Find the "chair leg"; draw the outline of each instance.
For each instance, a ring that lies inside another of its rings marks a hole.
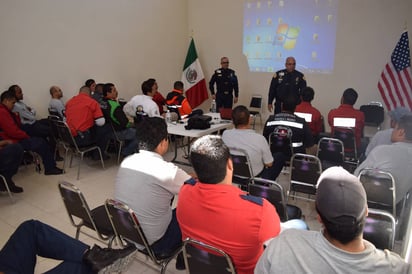
[[[2,177],[0,177],[3,182],[3,184],[4,184],[7,191],[8,195],[10,198],[13,204],[14,202],[15,204],[15,200],[13,196],[14,195],[12,195],[6,180],[1,174],[0,176]]]
[[[84,153],[80,153],[80,160],[78,166],[77,176],[77,180],[79,180],[80,168],[81,165],[83,161]]]
[[[119,147],[118,156],[117,163],[120,164],[121,153],[123,146],[123,142],[121,142],[119,143]]]
[[[99,147],[97,147],[97,148],[99,152],[100,157],[103,170],[105,168],[103,158],[102,153]]]

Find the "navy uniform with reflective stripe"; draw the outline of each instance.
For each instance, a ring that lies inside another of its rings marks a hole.
[[[234,70],[228,68],[226,69],[220,68],[216,69],[209,83],[209,88],[212,95],[215,95],[215,90],[214,86],[216,82],[216,104],[217,110],[222,107],[225,108],[232,108],[233,104],[233,91],[236,98],[239,96],[238,80]]]
[[[282,112],[275,115],[271,115],[266,122],[263,132],[264,137],[269,141],[269,136],[278,126],[289,127],[292,131],[292,145],[294,153],[306,153],[305,149],[314,145],[313,140],[310,128],[308,124],[303,117],[301,118],[293,114],[285,112]]]
[[[275,104],[275,108],[274,113],[276,114],[281,112],[281,103],[288,93],[292,94],[300,101],[301,90],[306,86],[306,81],[304,75],[300,72],[296,70],[289,72],[285,69],[277,71],[274,75],[271,81],[269,92],[268,100],[268,104],[272,104],[273,100],[276,99]]]

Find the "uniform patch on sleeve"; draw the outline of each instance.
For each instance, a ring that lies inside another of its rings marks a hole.
[[[193,186],[194,185],[195,185],[197,181],[195,178],[191,178],[187,180],[183,183],[186,184],[188,184]]]
[[[259,205],[262,206],[263,206],[263,198],[249,195],[245,195],[243,194],[239,196],[243,199]]]

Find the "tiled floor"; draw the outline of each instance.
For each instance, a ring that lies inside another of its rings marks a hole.
[[[66,168],[66,173],[58,176],[46,176],[36,173],[33,165],[25,167],[21,167],[18,173],[14,178],[16,183],[24,188],[24,193],[14,195],[16,202],[12,204],[9,198],[5,194],[0,196],[0,246],[3,246],[13,232],[20,223],[28,219],[37,219],[50,225],[72,236],[75,236],[75,229],[70,223],[60,196],[58,192],[57,184],[59,181],[66,180],[78,186],[85,196],[88,203],[91,208],[100,205],[108,198],[113,196],[114,188],[114,182],[118,167],[114,155],[111,160],[106,161],[106,167],[103,171],[99,163],[86,159],[81,168],[80,181],[76,180],[77,165],[70,168]],[[311,229],[319,230],[320,226],[315,219],[316,214],[314,209],[313,202],[297,201],[295,200],[290,203],[297,203],[303,211],[306,221]],[[157,269],[149,260],[142,264],[146,259],[141,255],[137,255],[140,257],[135,259],[126,273],[158,273]],[[37,264],[35,273],[41,273],[50,269],[59,262],[49,259],[39,258]],[[80,239],[88,244],[92,244],[96,242],[87,236],[81,235]],[[175,269],[173,261],[168,268],[168,273],[184,273]],[[287,186],[288,182],[286,175],[281,175],[279,181],[282,185]],[[170,151],[165,158],[170,160],[173,155]],[[190,167],[182,166],[187,172],[191,172]]]

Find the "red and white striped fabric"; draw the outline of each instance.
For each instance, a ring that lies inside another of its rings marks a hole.
[[[388,111],[400,106],[412,109],[412,79],[410,55],[409,40],[407,31],[405,31],[398,42],[391,56],[391,60],[386,65],[382,72],[378,85],[379,90],[385,105]]]

